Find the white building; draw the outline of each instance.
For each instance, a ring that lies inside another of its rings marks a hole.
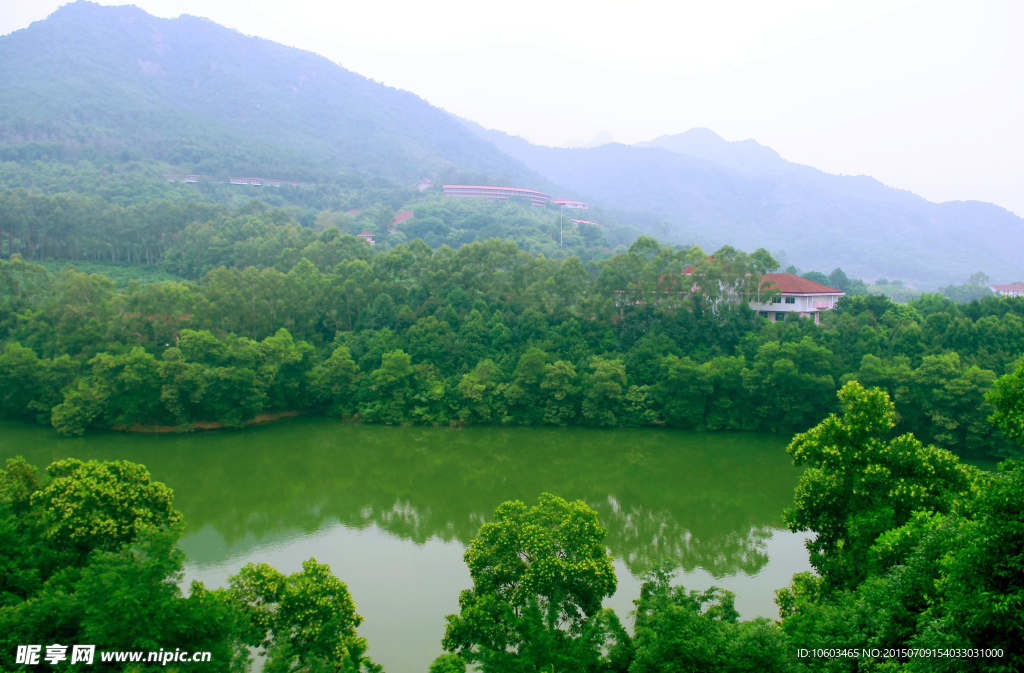
[[[839,298],[846,294],[841,291],[792,274],[784,273],[769,273],[764,276],[764,288],[770,291],[777,290],[777,294],[767,303],[748,302],[750,307],[773,322],[784,320],[787,313],[797,313],[801,317],[813,318],[816,324],[820,324],[820,312],[833,309]]]
[[[1009,297],[1017,297],[1024,296],[1024,283],[1020,282],[1008,285],[990,285],[991,290],[1000,296]]]

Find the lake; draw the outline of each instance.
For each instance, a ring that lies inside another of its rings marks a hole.
[[[700,590],[714,584],[735,591],[742,617],[777,616],[773,591],[788,584],[793,573],[809,569],[804,538],[783,529],[782,510],[790,504],[799,473],[785,452],[786,437],[746,433],[703,433],[650,429],[523,428],[474,427],[462,429],[358,425],[322,418],[298,418],[243,430],[171,435],[100,434],[64,439],[50,429],[0,421],[0,459],[21,455],[40,468],[60,458],[123,459],[145,464],[155,479],[174,489],[176,508],[183,512],[188,528],[180,544],[189,556],[185,580],[221,586],[248,561],[268,562],[287,574],[301,569],[301,562],[313,555],[347,583],[364,621],[358,632],[369,639],[371,656],[390,673],[423,673],[440,652],[446,615],[458,611],[458,593],[471,585],[461,554],[500,502],[518,498],[532,505],[543,491],[589,503],[609,532],[607,544],[614,557],[619,591],[608,601],[626,625],[644,573],[663,560],[674,560],[683,570],[676,582]]]

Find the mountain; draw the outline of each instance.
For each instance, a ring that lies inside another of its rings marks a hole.
[[[481,174],[519,186],[549,189],[551,184],[467,130],[458,119],[413,94],[376,83],[315,54],[246,35],[201,18],[186,16],[168,20],[156,18],[133,6],[108,7],[81,0],[58,9],[50,17],[0,39],[0,141],[9,156],[52,155],[89,158],[103,153],[129,159],[156,159],[196,173],[239,173],[310,181],[329,173],[352,171],[399,180],[464,172]]]
[[[839,266],[849,275],[872,280],[881,276],[904,279],[923,289],[962,282],[979,269],[1008,283],[1024,274],[1024,220],[999,206],[973,201],[935,204],[908,191],[893,189],[868,176],[839,176],[785,161],[776,152],[751,140],[730,143],[705,128],[630,146],[614,143],[591,148],[553,148],[533,145],[521,139],[468,122],[467,127],[551,181],[606,205],[620,220],[637,222],[662,238],[679,243],[699,243],[709,251],[725,244],[748,250],[765,247],[787,264],[828,272]]]
[[[808,168],[785,161],[776,151],[764,146],[751,139],[735,142],[726,141],[711,130],[703,128],[695,128],[677,135],[664,135],[650,141],[636,143],[634,147],[653,147],[723,165],[740,172],[754,174],[779,174]]]
[[[605,209],[594,218],[636,225],[667,242],[700,244],[709,252],[726,243],[745,250],[766,247],[784,263],[827,272],[839,266],[851,276],[899,278],[923,289],[957,283],[981,269],[996,281],[1018,281],[1024,269],[1024,220],[997,206],[975,202],[932,203],[864,176],[838,176],[789,162],[755,141],[727,142],[708,129],[696,129],[632,146],[610,142],[604,133],[583,148],[546,148],[460,119],[410,93],[376,83],[315,54],[239,33],[195,16],[159,20],[135,7],[106,7],[79,0],[22,30],[0,38],[0,185],[21,184],[38,189],[42,182],[5,180],[17,170],[47,172],[49,190],[68,189],[94,193],[97,179],[59,179],[64,163],[117,162],[123,175],[137,162],[159,183],[159,170],[224,176],[239,174],[333,184],[358,176],[364,186],[403,184],[408,176],[445,181],[479,181],[544,190],[559,196],[584,199]],[[105,194],[135,188],[116,183]]]

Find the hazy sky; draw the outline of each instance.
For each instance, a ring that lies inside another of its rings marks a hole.
[[[974,199],[994,202],[1024,216],[1024,2],[871,0],[767,2],[759,1],[589,2],[517,1],[318,2],[314,0],[139,0],[136,4],[156,16],[199,15],[247,33],[318,52],[352,70],[389,85],[406,89],[462,117],[547,145],[562,145],[572,138],[587,140],[606,131],[618,142],[631,143],[700,126],[710,128],[729,140],[755,139],[788,159],[834,173],[867,174],[935,201]],[[62,3],[54,0],[0,0],[0,35],[42,19]]]

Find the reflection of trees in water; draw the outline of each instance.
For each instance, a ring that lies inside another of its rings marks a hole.
[[[741,572],[751,575],[756,574],[768,561],[764,543],[773,535],[771,527],[762,525],[744,529],[713,528],[703,524],[696,532],[675,519],[672,512],[648,510],[640,508],[624,508],[612,498],[605,503],[589,503],[598,511],[602,522],[609,530],[607,544],[615,556],[621,557],[634,575],[638,576],[671,559],[688,572],[700,567],[717,578]]]
[[[332,520],[359,529],[372,525],[419,544],[435,537],[467,544],[500,502],[516,498],[532,501],[545,490],[569,499],[581,498],[595,507],[609,532],[608,545],[614,554],[625,559],[632,572],[641,572],[662,559],[677,559],[688,571],[699,566],[718,576],[736,572],[754,573],[768,561],[762,546],[770,528],[781,525],[781,510],[791,501],[797,475],[784,451],[784,439],[767,436],[622,429],[474,428],[458,430],[350,425],[323,419],[302,419],[243,431],[167,437],[104,435],[77,441],[72,455],[83,458],[123,458],[147,464],[154,476],[171,486],[191,532],[213,525],[237,554],[242,547],[295,530],[313,532]]]

